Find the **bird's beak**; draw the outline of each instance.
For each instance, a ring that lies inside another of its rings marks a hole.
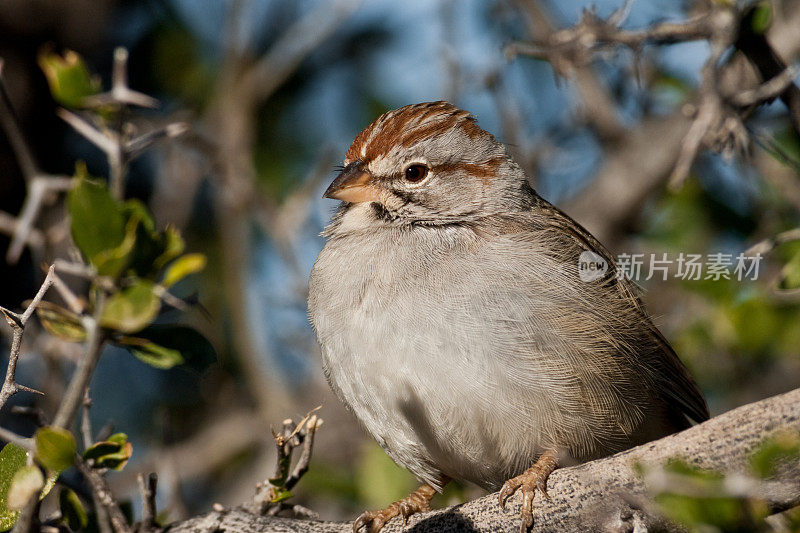
[[[323,196],[327,198],[336,199],[351,203],[374,202],[379,200],[380,189],[374,183],[372,174],[362,168],[360,161],[354,161],[345,167],[341,173],[331,184],[325,192]]]

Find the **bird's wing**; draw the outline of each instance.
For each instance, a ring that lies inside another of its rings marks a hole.
[[[636,309],[652,338],[659,347],[663,357],[659,358],[658,378],[662,381],[662,392],[680,407],[681,412],[698,423],[709,419],[708,407],[701,391],[683,363],[650,318],[640,297],[641,289],[625,276],[617,276],[617,265],[608,250],[592,235],[588,231],[566,214],[545,200],[538,197],[538,206],[543,212],[545,223],[574,244],[573,253],[564,254],[562,260],[570,261],[577,266],[577,259],[581,252],[586,250],[594,252],[604,258],[610,267],[606,275],[610,277],[609,282],[614,283],[622,298]]]

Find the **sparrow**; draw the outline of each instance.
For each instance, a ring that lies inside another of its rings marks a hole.
[[[647,313],[635,284],[620,272],[608,250],[574,220],[539,196],[501,142],[477,125],[474,116],[444,101],[408,105],[384,114],[358,134],[346,154],[341,172],[323,195],[342,202],[322,235],[327,239],[310,276],[308,308],[321,350],[323,370],[334,393],[396,463],[412,472],[422,484],[414,493],[382,510],[365,512],[354,521],[354,530],[379,531],[390,518],[430,510],[430,499],[452,479],[471,482],[498,493],[501,508],[514,493],[522,493],[520,531],[525,532],[533,522],[533,501],[537,490],[547,497],[546,480],[556,468],[592,460],[680,431],[710,416],[701,391]],[[579,274],[579,259],[587,251],[604,261],[608,271],[587,282]]]

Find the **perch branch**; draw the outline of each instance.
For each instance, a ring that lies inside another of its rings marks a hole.
[[[634,464],[659,465],[672,458],[681,457],[696,467],[722,471],[734,476],[747,472],[751,454],[766,438],[785,431],[800,432],[800,388],[790,392],[737,408],[687,430],[609,457],[573,467],[556,470],[549,480],[549,490],[552,500],[537,499],[532,532],[617,530],[635,517],[644,527],[663,523],[663,519],[635,508],[637,501],[649,501],[646,481],[635,472]],[[516,528],[519,520],[519,501],[515,499],[505,513],[498,508],[496,493],[460,505],[410,517],[408,527],[415,532],[454,530],[483,531],[511,530]],[[352,532],[352,523],[289,519],[255,515],[240,508],[205,514],[171,526],[170,533],[197,533],[223,530],[230,533],[287,531],[302,532]],[[757,495],[769,503],[774,513],[800,504],[800,465],[791,465],[773,478],[758,486]],[[403,531],[402,520],[394,519],[382,530],[387,533]]]

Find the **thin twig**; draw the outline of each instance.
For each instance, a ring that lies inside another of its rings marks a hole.
[[[18,218],[18,225],[8,249],[6,257],[7,261],[12,264],[17,262],[23,250],[43,204],[47,201],[52,192],[68,191],[72,186],[73,179],[65,176],[59,177],[52,177],[38,176],[28,182],[27,194]]]
[[[800,228],[796,228],[779,233],[772,238],[765,239],[753,245],[744,252],[745,256],[765,255],[773,251],[776,247],[789,242],[800,240]]]
[[[66,122],[82,136],[108,155],[112,154],[117,149],[117,143],[108,135],[90,123],[82,117],[63,108],[59,108],[56,112],[60,118]]]
[[[81,431],[84,447],[84,449],[88,449],[93,443],[93,439],[90,416],[90,410],[92,403],[89,393],[89,387],[85,387],[84,397],[82,403]]]
[[[27,237],[23,243],[29,247],[36,253],[41,253],[45,243],[45,234],[37,228],[30,227]],[[15,235],[20,227],[20,222],[18,218],[4,212],[0,211],[0,232],[4,233],[11,236]],[[9,262],[7,257],[6,261]]]
[[[94,314],[90,317],[83,317],[83,324],[87,337],[84,354],[76,369],[54,419],[54,427],[69,428],[73,423],[78,410],[82,402],[85,389],[88,386],[101,353],[105,339],[99,323],[105,306],[106,297],[104,291],[99,291]]]
[[[42,206],[49,200],[52,193],[66,191],[72,188],[74,182],[73,178],[65,176],[38,175],[27,183],[27,194],[18,218],[18,223],[7,252],[6,259],[10,264],[15,264],[21,255],[28,240]]]
[[[2,63],[0,59],[0,123],[8,138],[26,182],[27,194],[19,216],[13,227],[12,240],[7,250],[6,259],[8,263],[15,264],[21,255],[26,244],[33,244],[31,237],[34,232],[33,226],[43,203],[49,197],[51,192],[67,190],[71,185],[70,179],[64,176],[47,174],[40,171],[31,151],[25,139],[13,110],[12,104],[4,85],[2,77]],[[41,243],[37,246],[41,249],[44,239],[33,238]],[[6,219],[4,226],[10,225]]]
[[[759,104],[773,100],[779,96],[791,85],[798,71],[796,67],[787,67],[782,73],[772,78],[755,88],[743,91],[735,95],[730,99],[733,104],[743,107]]]
[[[53,286],[70,309],[70,310],[79,315],[83,314],[85,309],[83,304],[75,294],[61,279],[57,274],[55,274]]]
[[[21,315],[0,307],[0,311],[4,314],[8,323],[12,327],[13,333],[9,361],[5,378],[0,393],[0,410],[5,404],[9,398],[21,390],[41,394],[40,392],[25,386],[18,384],[15,380],[16,369],[21,350],[22,338],[26,324],[36,307],[52,284],[54,276],[54,266],[51,266],[39,290],[26,309]]]
[[[784,73],[787,67],[784,61],[772,47],[765,34],[754,29],[753,21],[761,5],[757,3],[751,3],[743,12],[739,26],[739,31],[734,46],[743,53],[758,71],[762,79],[768,82]],[[779,96],[788,109],[790,120],[796,134],[800,136],[800,88],[794,83],[788,83]]]
[[[190,128],[189,124],[182,122],[175,122],[141,135],[129,141],[124,146],[130,160],[132,160],[140,155],[158,141],[165,138],[175,138],[180,136],[187,132]]]
[[[87,97],[83,102],[84,105],[89,107],[116,106],[123,106],[132,105],[149,108],[156,108],[159,104],[158,100],[147,95],[130,89],[127,77],[127,63],[129,55],[127,50],[123,47],[117,47],[114,52],[114,60],[112,72],[112,87],[110,91],[103,93]]]
[[[296,69],[300,62],[304,59],[337,29],[341,23],[355,11],[361,0],[336,0],[328,3],[322,3],[319,7],[288,27],[264,56],[247,72],[242,81],[244,87],[262,101],[274,92]]]
[[[305,424],[305,436],[303,444],[303,449],[300,457],[293,471],[286,481],[285,486],[287,490],[291,490],[297,483],[303,475],[307,472],[312,454],[315,434],[317,429],[321,426],[322,422],[316,415],[312,415]]]
[[[588,53],[601,48],[623,45],[635,51],[647,44],[670,44],[711,38],[714,30],[713,11],[682,22],[665,22],[640,30],[620,30],[617,26],[624,12],[620,15],[614,14],[606,20],[599,17],[592,11],[587,10],[579,23],[572,27],[555,32],[546,38],[529,43],[517,42],[511,43],[506,49],[506,54],[512,58],[519,54],[531,56],[558,64],[569,58],[570,63],[575,64],[579,58],[582,64],[590,59]]]
[[[88,482],[91,487],[93,493],[102,506],[107,510],[112,524],[117,533],[131,533],[131,529],[126,519],[119,506],[114,498],[105,478],[95,470],[88,466],[84,460],[77,455],[75,464]]]
[[[138,474],[138,483],[143,505],[143,511],[140,530],[142,532],[148,532],[155,531],[158,527],[156,519],[157,515],[156,500],[157,481],[158,479],[156,473],[149,473],[146,479],[143,474]]]
[[[0,439],[1,439],[7,442],[15,444],[27,450],[33,450],[34,448],[33,439],[24,437],[4,428],[0,427]]]
[[[722,122],[723,118],[722,106],[723,101],[719,91],[719,63],[724,53],[731,45],[735,37],[732,31],[734,20],[733,15],[730,11],[721,9],[716,12],[715,22],[712,26],[712,32],[709,38],[711,47],[711,51],[701,71],[702,81],[700,89],[700,102],[697,114],[689,130],[683,140],[679,156],[668,181],[668,186],[674,190],[679,189],[688,175],[708,132],[716,125]]]
[[[23,134],[20,126],[13,109],[12,103],[5,87],[2,74],[3,68],[3,62],[0,58],[0,124],[5,132],[13,150],[23,175],[26,181],[32,180],[39,172],[38,167]]]

